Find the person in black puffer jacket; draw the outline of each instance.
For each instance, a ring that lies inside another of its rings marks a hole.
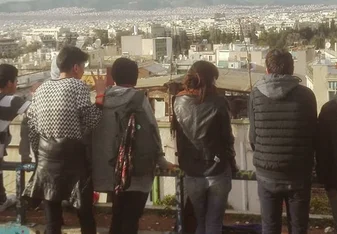
[[[337,113],[337,96],[336,96],[324,105],[321,110],[318,120],[318,137],[317,141],[316,162],[317,160],[316,169],[318,179],[320,183],[324,184],[330,202],[332,213],[334,218],[335,224],[335,229],[337,230],[337,169]]]
[[[176,136],[177,149],[179,166],[186,174],[185,183],[187,194],[193,206],[198,225],[197,226],[196,234],[221,234],[225,208],[228,196],[231,189],[232,173],[236,172],[236,168],[234,146],[234,137],[232,133],[228,102],[225,97],[217,94],[214,84],[219,75],[216,67],[211,63],[204,61],[199,61],[194,63],[188,72],[184,83],[185,89],[177,95],[174,101],[174,117],[172,123],[172,129]]]
[[[284,200],[287,207],[290,233],[303,234],[307,232],[309,217],[309,209],[311,189],[311,181],[314,162],[314,145],[317,126],[317,106],[315,96],[310,89],[299,84],[301,79],[293,76],[294,68],[294,62],[291,54],[284,50],[275,49],[268,53],[266,59],[267,75],[257,82],[251,93],[249,110],[250,126],[250,141],[254,151],[253,162],[256,168],[258,184],[258,193],[260,198],[263,230],[263,234],[281,234],[282,218],[282,207]]]

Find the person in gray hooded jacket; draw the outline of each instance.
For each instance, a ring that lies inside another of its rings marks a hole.
[[[317,106],[315,96],[309,88],[300,85],[300,79],[294,76],[294,62],[291,54],[284,50],[270,50],[266,57],[267,74],[255,85],[251,93],[249,110],[250,126],[250,141],[254,151],[253,162],[256,168],[258,184],[258,191],[261,207],[263,234],[281,234],[283,202],[285,202],[287,210],[289,233],[303,234],[307,233],[309,217],[309,209],[311,189],[311,181],[314,162],[314,142],[317,125]]]
[[[112,211],[113,215],[109,233],[120,234],[136,234],[138,231],[138,223],[146,203],[148,195],[151,190],[154,177],[153,174],[156,165],[163,169],[172,169],[176,167],[164,159],[158,126],[149,101],[142,92],[135,89],[138,76],[138,65],[133,61],[126,58],[119,58],[113,64],[111,73],[116,85],[107,89],[104,99],[103,108],[103,115],[99,124],[93,133],[92,156],[92,162],[93,166],[92,171],[93,182],[95,191],[113,193],[113,207]],[[113,165],[116,164],[119,146],[116,139],[120,133],[120,124],[116,115],[119,110],[129,114],[130,110],[135,113],[137,128],[136,132],[142,128],[149,133],[148,137],[136,138],[135,154],[133,164],[133,172],[131,178],[131,184],[126,190],[116,194],[114,193],[115,185],[115,169]],[[134,174],[139,168],[150,172],[144,174],[140,173]],[[154,158],[148,156],[150,153]],[[137,156],[142,155],[142,157]]]

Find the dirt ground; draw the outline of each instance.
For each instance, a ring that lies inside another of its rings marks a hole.
[[[170,231],[174,230],[175,222],[175,216],[171,214],[163,214],[151,212],[146,212],[141,219],[140,224],[140,230],[159,231]],[[27,214],[28,222],[31,223],[41,224],[45,224],[45,220],[44,215],[42,210],[37,211],[28,211]],[[78,226],[78,221],[75,213],[70,211],[64,211],[64,218],[66,226],[75,227],[73,226]],[[107,227],[110,225],[111,215],[102,213],[96,214],[97,227]],[[8,222],[15,221],[16,214],[15,210],[10,210],[4,212],[0,214],[0,223],[4,223]],[[231,216],[226,215],[225,220],[225,224],[230,225],[235,224],[239,221]],[[324,228],[315,227],[310,229],[309,234],[324,234]],[[282,234],[288,233],[285,226]],[[244,221],[240,222],[244,224]]]

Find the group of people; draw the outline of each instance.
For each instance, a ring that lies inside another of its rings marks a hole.
[[[231,126],[230,104],[224,96],[217,94],[215,83],[220,73],[214,64],[204,61],[195,62],[188,71],[183,84],[183,89],[173,99],[173,114],[171,131],[175,138],[179,166],[169,162],[164,157],[159,130],[150,102],[143,91],[135,89],[138,77],[138,64],[127,58],[119,58],[113,64],[111,73],[115,86],[106,87],[106,79],[97,74],[92,74],[95,84],[96,96],[93,104],[90,98],[90,90],[81,79],[89,56],[77,47],[64,47],[53,61],[51,68],[51,79],[41,84],[34,92],[30,102],[15,96],[18,72],[15,67],[7,64],[0,64],[0,166],[11,138],[8,125],[17,115],[26,114],[21,131],[29,132],[29,142],[24,143],[31,146],[37,166],[22,195],[37,204],[43,201],[47,221],[46,234],[60,234],[63,223],[62,212],[62,201],[66,200],[76,207],[82,234],[95,234],[96,230],[93,208],[93,191],[111,193],[113,198],[112,219],[109,234],[137,234],[138,224],[152,186],[155,167],[172,170],[178,167],[185,172],[185,188],[193,207],[197,223],[196,234],[221,234],[227,200],[232,187],[232,177],[238,170],[235,159],[234,138]],[[334,218],[337,219],[337,143],[337,101],[331,101],[324,106],[318,119],[316,101],[313,92],[300,84],[300,79],[294,76],[294,62],[290,53],[283,50],[271,50],[266,57],[267,74],[256,83],[251,93],[249,105],[250,132],[249,137],[254,154],[253,158],[258,182],[258,191],[261,207],[263,234],[281,234],[283,206],[285,202],[288,219],[289,233],[298,234],[307,233],[313,168],[315,164],[319,180],[326,187],[333,209]],[[0,179],[0,212],[15,203],[15,198],[6,195],[1,174]]]

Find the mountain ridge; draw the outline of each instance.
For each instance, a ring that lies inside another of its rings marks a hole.
[[[230,5],[287,5],[285,6],[294,5],[298,5],[317,4],[317,0],[136,0],[132,1],[120,0],[36,0],[26,1],[18,0],[10,1],[6,0],[2,4],[0,0],[0,12],[21,12],[42,10],[46,10],[63,7],[75,7],[94,8],[100,11],[116,9],[139,10],[153,10],[167,7],[172,8],[190,6],[200,7],[205,6],[225,4]],[[319,4],[331,4],[336,3],[336,0],[321,0]]]

